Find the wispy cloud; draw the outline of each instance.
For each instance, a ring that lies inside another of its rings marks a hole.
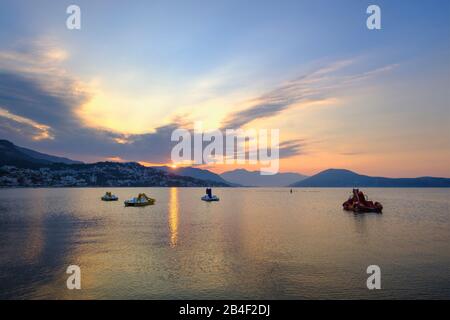
[[[347,156],[352,156],[364,154],[364,152],[354,151],[356,152],[341,152],[340,155]]]
[[[294,140],[289,140],[281,142],[279,146],[280,158],[288,158],[294,156],[300,155],[305,153],[305,147],[307,143],[305,139],[292,139]]]
[[[295,105],[303,103],[313,104],[332,100],[333,96],[339,90],[360,83],[365,80],[378,74],[392,70],[397,65],[390,65],[371,70],[358,73],[348,74],[338,73],[355,63],[351,60],[342,60],[316,69],[310,72],[285,83],[270,91],[248,102],[251,107],[231,114],[224,121],[222,126],[225,128],[239,128],[255,120],[272,117]]]
[[[37,122],[27,118],[13,114],[3,108],[0,107],[0,116],[6,119],[16,123],[16,125],[10,128],[22,133],[24,132],[19,127],[29,127],[32,131],[31,135],[31,139],[37,141],[47,139],[55,139],[51,131],[49,126],[43,124],[37,123]],[[5,120],[5,124],[9,123]]]

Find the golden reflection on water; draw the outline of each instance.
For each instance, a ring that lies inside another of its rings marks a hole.
[[[44,249],[45,241],[44,242],[45,237],[44,230],[45,230],[43,213],[41,215],[43,208],[45,206],[42,202],[42,200],[37,197],[33,197],[33,193],[39,193],[40,189],[35,189],[37,190],[32,190],[32,196],[34,201],[33,205],[29,207],[30,214],[35,218],[28,223],[28,228],[25,229],[29,232],[24,233],[25,242],[23,242],[24,246],[22,257],[29,263],[36,263],[41,256]]]
[[[179,212],[178,193],[178,188],[172,187],[170,190],[169,208],[169,212],[168,221],[170,233],[170,246],[174,248],[177,244],[178,236]]]

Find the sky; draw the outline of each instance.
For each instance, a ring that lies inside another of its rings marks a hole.
[[[138,161],[144,164],[171,164],[171,133],[178,128],[191,129],[196,121],[201,121],[205,129],[280,129],[280,170],[310,175],[329,168],[344,168],[366,174],[393,177],[438,176],[450,177],[450,2],[445,0],[413,1],[344,0],[340,1],[268,1],[203,0],[195,1],[48,1],[0,0],[0,138],[39,151],[89,162],[106,160]],[[367,7],[376,3],[381,9],[381,30],[370,30],[366,27]],[[68,30],[66,7],[76,3],[81,9],[81,30]],[[257,169],[253,164],[239,165],[203,165],[216,173],[239,168]]]

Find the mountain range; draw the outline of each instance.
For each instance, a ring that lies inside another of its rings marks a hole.
[[[296,173],[287,172],[285,173],[278,173],[274,175],[261,175],[259,171],[248,171],[244,169],[236,169],[236,170],[225,172],[220,175],[223,179],[231,183],[243,186],[256,187],[284,187],[297,182],[304,180],[307,176]]]
[[[191,167],[180,167],[174,168],[166,166],[155,166],[151,168],[163,171],[169,173],[177,175],[190,177],[198,179],[212,181],[220,183],[229,184],[229,182],[224,179],[219,175],[207,170]]]
[[[154,186],[218,186],[289,187],[416,187],[420,188],[431,187],[450,187],[450,178],[428,177],[406,178],[396,178],[374,177],[360,174],[344,169],[328,169],[310,177],[296,173],[280,173],[269,176],[260,175],[259,171],[249,171],[241,169],[225,172],[219,175],[208,170],[191,167],[170,168],[166,166],[146,167],[136,163],[101,162],[88,164],[67,158],[50,155],[14,145],[11,141],[0,140],[0,186]]]
[[[291,185],[293,187],[400,187],[415,187],[419,188],[434,187],[450,187],[450,178],[427,177],[407,178],[396,178],[374,177],[358,174],[349,170],[341,169],[329,169]]]

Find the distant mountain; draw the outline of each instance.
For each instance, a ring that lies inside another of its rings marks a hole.
[[[82,162],[69,159],[61,157],[54,156],[42,153],[29,149],[21,147],[15,145],[11,142],[7,140],[0,140],[0,152],[2,156],[0,159],[0,165],[13,165],[17,167],[22,167],[33,168],[41,166],[43,164],[59,163],[70,164],[81,164]]]
[[[328,169],[308,178],[290,185],[293,187],[418,187],[422,188],[431,187],[450,187],[450,178],[425,177],[409,178],[396,178],[374,177],[363,175],[361,175],[351,171],[343,169]]]
[[[229,183],[219,175],[207,170],[197,168],[189,167],[181,167],[173,168],[166,166],[155,166],[154,169],[161,170],[165,172],[182,176],[190,177],[203,180],[216,182],[221,183],[227,184]]]
[[[259,171],[248,171],[244,169],[236,169],[236,170],[225,172],[221,174],[221,177],[227,181],[236,184],[244,186],[269,187],[283,187],[307,178],[308,177],[297,173],[278,173],[274,175],[261,175]]]

